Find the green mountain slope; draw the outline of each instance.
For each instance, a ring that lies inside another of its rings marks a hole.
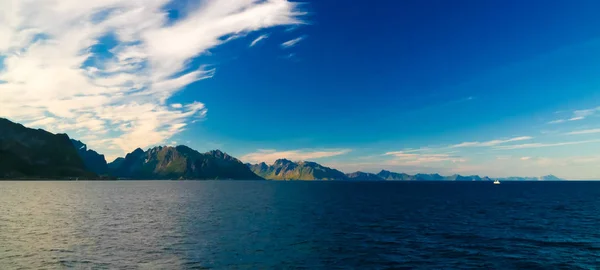
[[[248,164],[248,167],[256,174],[266,179],[273,180],[346,180],[347,176],[343,172],[330,168],[326,167],[314,162],[300,161],[302,162],[295,162],[285,159],[280,159],[270,166],[264,163],[256,164],[254,165]]]
[[[206,153],[200,153],[186,146],[166,147],[161,146],[144,151],[138,148],[123,159],[118,159],[108,165],[111,169],[111,174],[117,177],[133,179],[190,179],[194,180],[217,179],[252,180],[260,180],[261,178],[255,174],[240,161],[218,150],[211,151]]]
[[[86,170],[83,162],[69,138],[66,134],[53,134],[44,130],[27,128],[21,125],[0,117],[0,178],[55,178],[60,179],[70,177],[93,177],[96,175]]]

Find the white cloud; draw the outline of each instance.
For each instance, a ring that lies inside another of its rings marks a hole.
[[[596,128],[598,129],[592,129],[582,130],[570,132],[566,133],[569,135],[574,135],[587,134],[591,134],[600,133],[600,128]]]
[[[537,143],[523,144],[515,145],[499,146],[495,147],[495,149],[502,150],[525,149],[530,148],[535,148],[554,147],[558,146],[575,145],[582,144],[595,143],[600,142],[600,139],[595,139],[595,140],[573,141],[568,142],[550,143]]]
[[[434,153],[419,153],[413,152],[395,151],[386,153],[383,155],[394,156],[394,160],[384,162],[384,164],[389,165],[418,165],[423,164],[444,162],[459,163],[466,162],[466,159],[458,156],[451,155],[451,153],[444,153],[440,154]]]
[[[521,157],[520,160],[527,161],[525,160],[529,160],[532,158],[530,157]]]
[[[533,139],[533,137],[527,136],[520,136],[507,139],[501,139],[479,142],[480,141],[467,142],[441,147],[424,147],[416,149],[407,149],[399,151],[392,151],[382,154],[385,156],[393,156],[396,158],[387,161],[387,165],[403,165],[414,166],[432,163],[444,163],[454,164],[467,162],[467,159],[461,156],[457,156],[456,153],[459,153],[461,148],[476,147],[491,147],[502,144],[513,142],[529,140]]]
[[[579,110],[576,110],[572,112],[572,116],[568,118],[563,119],[559,119],[547,122],[550,124],[554,124],[563,123],[571,121],[577,121],[586,119],[588,117],[600,112],[600,107],[595,108]]]
[[[330,157],[342,155],[352,151],[349,149],[335,149],[313,150],[297,150],[279,151],[271,149],[259,149],[257,152],[251,153],[245,155],[240,158],[243,162],[256,163],[265,162],[270,164],[278,159],[303,160],[309,160]]]
[[[268,34],[264,34],[260,36],[254,40],[253,40],[249,46],[249,47],[253,47],[254,46],[259,42],[262,40],[263,40],[269,37],[269,35]]]
[[[294,46],[304,39],[305,39],[305,36],[301,36],[301,37],[296,38],[285,42],[281,44],[281,47],[284,48],[289,48]]]
[[[568,120],[562,119],[556,119],[558,120],[549,121],[548,124],[554,124],[563,123],[567,121]]]
[[[167,99],[190,83],[212,77],[214,69],[203,66],[192,71],[188,65],[192,59],[229,40],[249,32],[280,25],[292,25],[302,23],[297,17],[303,14],[297,10],[297,4],[283,0],[252,1],[248,0],[206,0],[175,22],[168,21],[166,12],[162,9],[170,0],[125,1],[113,0],[50,0],[24,1],[0,1],[0,62],[0,116],[32,126],[44,128],[54,132],[67,132],[84,138],[100,133],[104,139],[86,142],[90,147],[112,156],[143,147],[164,143],[175,134],[184,130],[187,124],[205,117],[207,110],[201,102],[168,105]],[[101,39],[113,39],[117,46],[109,48],[101,44]]]
[[[465,142],[458,144],[449,146],[452,148],[471,147],[488,147],[511,142],[527,140],[533,139],[533,137],[527,136],[523,136],[521,137],[517,137],[509,139],[501,140],[494,140],[483,142]]]

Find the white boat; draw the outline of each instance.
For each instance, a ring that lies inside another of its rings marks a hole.
[[[495,180],[493,183],[493,184],[498,185],[500,184],[500,181],[499,180]]]

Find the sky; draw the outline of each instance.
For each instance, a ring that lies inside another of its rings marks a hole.
[[[382,169],[408,173],[475,174],[494,177],[555,175],[568,179],[600,179],[600,28],[600,1],[578,1],[380,0],[376,1],[196,0],[157,0],[135,1],[101,0],[9,0],[0,2],[0,116],[29,126],[67,134],[103,154],[111,161],[139,147],[145,149],[158,145],[187,145],[202,152],[218,148],[249,163],[272,162],[279,158],[314,161],[348,172],[356,171],[377,172]]]

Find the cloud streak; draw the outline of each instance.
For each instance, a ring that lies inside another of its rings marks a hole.
[[[591,129],[575,131],[569,132],[565,134],[569,135],[576,135],[587,134],[591,134],[600,133],[600,128],[596,128],[598,129]]]
[[[549,121],[548,124],[556,124],[574,121],[578,121],[586,119],[588,117],[600,112],[600,106],[595,108],[579,110],[576,110],[572,112],[572,116],[568,118],[561,119],[557,119],[552,121]]]
[[[301,36],[301,37],[296,38],[285,42],[281,44],[281,47],[285,49],[290,48],[296,45],[305,38],[305,36]]]
[[[241,157],[240,159],[245,162],[256,163],[265,162],[270,164],[274,162],[278,159],[303,160],[309,160],[337,156],[346,154],[352,151],[351,149],[334,149],[312,150],[291,150],[285,151],[269,150],[261,149],[256,152],[247,154]]]
[[[49,1],[0,1],[0,116],[55,132],[66,132],[77,137],[90,139],[86,144],[111,156],[138,148],[163,143],[175,134],[184,130],[189,123],[202,119],[207,115],[207,108],[199,101],[183,104],[168,105],[168,99],[191,83],[212,77],[215,69],[204,66],[196,67],[189,66],[190,61],[209,50],[245,33],[276,26],[302,23],[296,3],[280,0],[255,1],[239,0],[226,1],[208,0],[178,20],[171,22],[163,8],[171,0],[128,1],[106,0],[73,0]],[[102,134],[103,140],[95,139],[97,134]]]
[[[268,38],[269,36],[268,34],[264,34],[255,39],[250,43],[249,47],[253,47],[254,46],[261,41]]]
[[[519,137],[515,137],[510,139],[502,140],[494,140],[483,142],[464,142],[459,144],[451,145],[450,148],[474,147],[488,147],[506,143],[520,141],[529,140],[533,139],[533,137],[527,136],[523,136]]]
[[[466,159],[459,156],[455,156],[450,153],[437,154],[421,153],[411,152],[396,151],[392,152],[388,152],[383,155],[394,156],[394,160],[385,162],[385,164],[390,165],[417,165],[435,163],[445,162],[458,163],[466,162]]]
[[[500,150],[526,149],[531,148],[538,148],[553,147],[570,145],[587,144],[592,143],[596,143],[600,142],[600,139],[595,139],[595,140],[573,141],[568,142],[550,143],[536,143],[524,144],[514,145],[500,146],[496,146],[495,149]]]

